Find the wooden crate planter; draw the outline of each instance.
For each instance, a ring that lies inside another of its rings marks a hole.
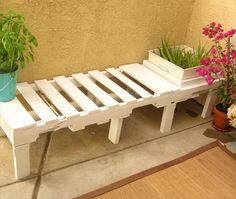
[[[187,83],[189,83],[189,80],[196,79],[200,82],[204,83],[204,79],[198,76],[198,75],[196,72],[196,70],[198,66],[190,68],[184,69],[178,66],[163,58],[159,55],[159,50],[157,49],[152,49],[154,50],[150,50],[149,52],[148,61],[152,64],[145,64],[146,67],[159,74],[161,73],[161,74],[169,77],[168,79],[173,82],[174,81],[170,79],[172,78],[176,80],[173,80],[178,84],[182,86]],[[186,47],[190,50],[192,50],[192,48],[183,45],[181,46]]]

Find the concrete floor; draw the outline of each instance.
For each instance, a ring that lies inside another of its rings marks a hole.
[[[130,117],[125,119],[122,129],[121,139],[119,145],[114,145],[107,139],[109,124],[99,125],[92,125],[81,131],[72,134],[68,129],[64,129],[48,134],[42,135],[35,143],[31,145],[31,168],[32,174],[27,180],[21,181],[16,181],[14,176],[13,169],[12,149],[6,137],[0,138],[0,199],[11,199],[18,198],[25,199],[29,198],[50,199],[57,198],[64,199],[69,199],[105,186],[123,178],[184,155],[215,140],[205,136],[203,134],[206,129],[211,128],[210,122],[211,118],[203,119],[200,116],[202,107],[191,99],[177,105],[172,131],[167,134],[163,134],[159,131],[162,112],[162,109],[157,109],[152,106],[148,106],[136,109]]]

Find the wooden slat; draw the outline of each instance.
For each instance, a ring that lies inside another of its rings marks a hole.
[[[116,69],[112,68],[108,68],[107,70],[106,68],[106,71],[118,79],[123,83],[134,91],[143,98],[148,98],[152,96],[150,93],[134,82],[120,72]]]
[[[128,64],[130,65],[126,65],[120,66],[121,70],[122,70],[133,78],[140,82],[141,83],[145,86],[150,89],[157,94],[161,95],[162,94],[175,91],[178,90],[178,87],[153,72],[145,67],[139,64]]]
[[[105,106],[110,107],[117,106],[119,103],[115,100],[108,94],[99,87],[91,80],[85,75],[81,73],[79,74],[73,74],[72,76],[84,87],[90,92],[104,104]]]
[[[83,110],[89,112],[98,111],[99,109],[99,107],[92,101],[80,90],[70,81],[65,77],[63,76],[59,76],[61,77],[55,77],[54,79],[58,85],[62,88],[64,92],[68,94]]]
[[[44,121],[48,121],[57,120],[58,118],[46,104],[32,88],[28,83],[19,83],[18,82],[17,87],[18,90],[29,104],[40,118]]]
[[[136,101],[136,98],[134,97],[125,90],[115,83],[110,79],[100,72],[96,70],[94,71],[90,71],[89,74],[90,75],[99,82],[105,86],[113,92],[122,100],[125,102],[131,102]]]
[[[11,101],[7,102],[0,102],[0,107],[1,117],[12,127],[10,128],[17,129],[32,126],[36,125],[36,123],[35,121],[23,106],[19,101],[17,98],[16,98]]]
[[[47,80],[36,80],[35,83],[39,89],[54,105],[64,116],[69,117],[79,114],[77,110],[59,93]]]

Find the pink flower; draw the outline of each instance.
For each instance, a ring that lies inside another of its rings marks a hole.
[[[223,78],[225,75],[225,74],[224,70],[221,70],[219,74],[219,76]]]
[[[209,75],[208,74],[206,78],[205,78],[208,84],[208,85],[212,85],[214,81],[214,78],[211,76]]]
[[[204,66],[208,66],[210,63],[210,62],[209,58],[203,58],[200,60],[200,64]]]
[[[232,29],[228,31],[224,34],[227,35],[229,37],[234,37],[232,36],[236,33],[235,29]]]
[[[216,40],[222,40],[224,38],[224,34],[223,33],[219,33],[216,37]]]
[[[236,32],[236,30],[234,29],[232,29],[224,33],[224,35],[227,39],[227,37],[230,38],[228,37],[233,37]]]
[[[227,64],[227,59],[228,61],[227,55],[223,55],[225,56],[220,60],[223,65]]]
[[[215,22],[211,22],[210,25],[212,27],[213,27],[217,24]]]
[[[221,59],[219,58],[218,57],[215,61],[216,64],[219,65],[221,64]]]
[[[215,73],[219,73],[221,70],[219,66],[213,66],[208,69],[209,71],[210,72]]]
[[[236,50],[232,50],[232,58],[236,58]]]
[[[222,99],[224,103],[236,103],[236,86],[235,82],[236,78],[236,70],[235,66],[236,62],[236,50],[230,39],[232,37],[236,35],[236,29],[231,29],[227,31],[224,31],[221,24],[217,24],[216,22],[212,22],[203,28],[203,33],[206,37],[211,38],[213,44],[209,54],[205,57],[200,60],[201,67],[196,70],[199,76],[204,77],[208,85],[212,85],[216,79],[222,79],[223,86],[217,88],[217,93]],[[229,78],[224,78],[227,76]]]
[[[227,32],[225,33],[224,34],[225,39],[226,38],[229,37],[229,33]]]
[[[209,71],[206,69],[208,68],[200,67],[196,69],[196,71],[198,74],[198,75],[203,77],[209,74]]]
[[[232,94],[231,97],[232,99],[236,99],[236,94]]]
[[[209,72],[207,68],[203,68],[200,74],[202,76],[206,76],[210,73]]]
[[[214,46],[211,50],[211,54],[214,55],[217,53],[217,50]]]
[[[223,32],[223,29],[221,27],[223,26],[220,24],[216,24],[216,22],[213,22],[211,23],[205,27],[203,28],[203,32],[202,32],[204,35],[210,37],[208,38],[223,39],[221,34],[218,38],[218,34]]]
[[[228,32],[232,35],[236,34],[235,33],[235,29],[232,29]]]
[[[201,69],[199,66],[195,71],[198,73],[202,70]]]

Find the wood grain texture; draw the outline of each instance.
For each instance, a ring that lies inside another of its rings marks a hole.
[[[95,198],[98,199],[148,199],[179,199],[189,198],[194,199],[219,199],[231,199],[235,197],[236,193],[236,160],[233,159],[218,147],[216,147],[195,157],[181,163],[145,177],[119,188]]]

